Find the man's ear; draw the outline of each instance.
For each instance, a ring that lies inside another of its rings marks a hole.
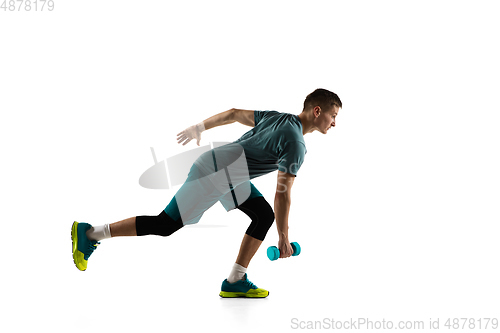
[[[316,118],[317,117],[319,116],[321,112],[321,109],[318,105],[316,110],[316,106],[313,110],[313,114]]]

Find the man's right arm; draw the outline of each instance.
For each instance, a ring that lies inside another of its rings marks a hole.
[[[255,127],[254,111],[248,110],[236,109],[232,109],[233,111],[233,119],[238,122],[244,125],[250,126],[251,127]]]
[[[254,115],[254,111],[248,110],[236,109],[234,108],[215,115],[205,120],[204,119],[204,124],[205,130],[211,129],[211,128],[232,123],[236,121],[244,125],[255,127]]]
[[[236,121],[242,124],[253,127],[255,126],[254,111],[237,109],[232,108],[232,109],[219,113],[195,125],[189,127],[183,131],[177,134],[177,139],[178,143],[185,145],[191,141],[192,139],[196,139],[198,146],[201,139],[201,133],[204,131],[218,126],[230,124],[236,122]]]

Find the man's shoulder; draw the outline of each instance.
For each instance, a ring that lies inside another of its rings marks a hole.
[[[272,110],[267,110],[263,111],[255,110],[254,112],[259,114],[262,117],[270,117],[278,115],[281,115],[282,113],[278,111]]]
[[[283,113],[275,110],[257,110],[255,111],[260,112],[268,114],[280,114]]]

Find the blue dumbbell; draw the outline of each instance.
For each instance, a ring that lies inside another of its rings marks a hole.
[[[273,261],[278,259],[280,257],[280,253],[278,248],[275,246],[270,246],[267,250],[267,255],[269,259]],[[296,242],[293,242],[289,245],[291,245],[293,249],[293,253],[292,256],[297,256],[301,253],[301,249],[300,245]]]

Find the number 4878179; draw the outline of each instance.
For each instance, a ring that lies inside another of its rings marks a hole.
[[[0,7],[0,10],[9,11],[41,11],[45,10],[52,11],[54,10],[54,0],[3,0],[3,1]]]

